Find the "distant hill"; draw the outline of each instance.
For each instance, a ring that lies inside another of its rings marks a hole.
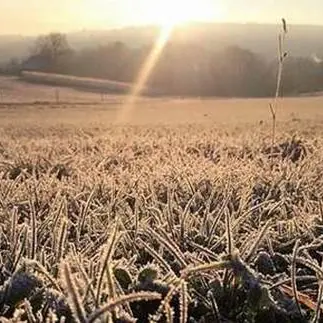
[[[262,55],[268,59],[274,59],[277,51],[277,36],[280,26],[267,24],[250,24],[216,23],[196,23],[189,26],[179,27],[174,31],[172,38],[173,41],[187,42],[204,46],[214,50],[232,45],[236,45]],[[82,31],[68,34],[68,40],[73,48],[78,49],[106,44],[110,42],[119,41],[126,43],[129,46],[136,47],[153,42],[158,37],[159,29],[151,26],[144,26],[142,27],[130,27],[119,29],[99,31]],[[317,59],[323,58],[323,26],[290,25],[287,46],[292,56],[302,56],[307,57],[311,56]],[[8,61],[11,57],[20,58],[27,56],[36,37],[9,36],[0,36],[0,62]]]
[[[6,62],[13,58],[18,58],[25,57],[29,52],[30,48],[32,45],[35,39],[35,37],[30,37],[10,35],[0,35],[0,63]]]

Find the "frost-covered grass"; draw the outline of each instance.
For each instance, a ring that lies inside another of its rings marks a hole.
[[[199,111],[192,110],[191,122],[180,122],[181,109],[177,105],[169,114],[178,118],[162,125],[152,118],[142,124],[114,125],[94,116],[95,110],[41,109],[37,107],[2,110],[0,137],[0,311],[3,321],[55,322],[64,319],[68,322],[144,322],[306,322],[318,318],[321,311],[316,302],[321,298],[323,230],[322,124],[320,120],[302,121],[296,117],[278,124],[274,161],[275,167],[271,168],[270,123],[255,121],[251,115],[249,124],[239,123],[221,126],[204,116],[195,121]],[[219,110],[210,116],[215,118]]]

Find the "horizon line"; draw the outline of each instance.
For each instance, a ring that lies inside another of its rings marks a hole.
[[[87,32],[98,32],[119,31],[127,29],[155,28],[159,29],[163,27],[157,24],[134,24],[132,25],[114,26],[102,28],[98,27],[94,28],[88,27],[81,27],[77,29],[70,29],[65,31],[57,29],[53,29],[52,31],[45,32],[25,33],[27,34],[19,33],[0,33],[0,37],[36,37],[41,35],[45,35],[50,33],[54,33],[73,34]],[[278,26],[279,22],[276,23],[272,22],[264,22],[250,21],[242,22],[228,21],[194,21],[177,26],[177,27],[200,25],[251,25],[274,26]],[[288,23],[289,26],[308,27],[323,27],[323,23]]]

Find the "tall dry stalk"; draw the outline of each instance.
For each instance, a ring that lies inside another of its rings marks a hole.
[[[273,155],[276,138],[277,120],[277,116],[278,100],[281,94],[282,80],[284,62],[288,55],[285,49],[285,41],[288,30],[287,29],[287,25],[286,20],[282,17],[282,29],[278,36],[278,71],[277,76],[276,89],[274,99],[272,103],[269,104],[272,118],[272,122],[271,153],[271,166],[273,166],[273,160],[274,156]]]

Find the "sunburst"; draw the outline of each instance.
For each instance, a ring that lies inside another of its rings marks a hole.
[[[219,19],[223,12],[220,2],[213,0],[154,0],[147,0],[145,8],[142,12],[142,20],[159,25],[161,31],[159,36],[155,43],[155,45],[146,60],[141,69],[137,79],[125,105],[119,115],[118,121],[124,121],[129,118],[135,102],[142,92],[161,54],[171,35],[174,28],[179,25],[195,21],[209,21]]]

